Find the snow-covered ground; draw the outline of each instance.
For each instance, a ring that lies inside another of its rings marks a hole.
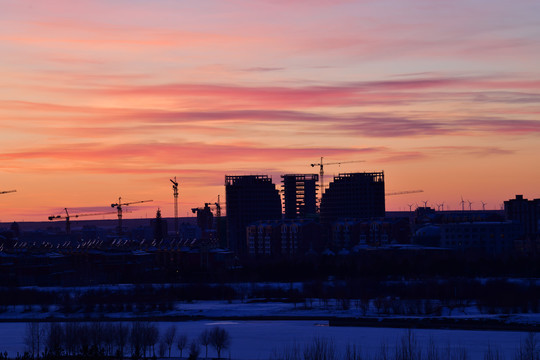
[[[390,328],[344,327],[329,327],[327,317],[352,317],[361,315],[361,311],[352,304],[350,309],[342,310],[336,300],[323,303],[316,300],[312,302],[298,304],[275,302],[242,302],[237,300],[232,302],[222,301],[199,301],[191,303],[176,303],[173,310],[138,313],[81,313],[63,314],[55,307],[51,307],[45,313],[39,306],[27,307],[17,306],[8,308],[0,317],[4,322],[0,322],[0,352],[7,351],[10,356],[24,352],[24,335],[26,324],[24,320],[55,318],[59,320],[89,317],[105,319],[124,319],[130,321],[139,317],[149,318],[153,317],[162,319],[157,323],[162,333],[173,323],[177,328],[177,333],[186,334],[190,339],[195,338],[206,328],[218,325],[229,331],[232,341],[231,348],[225,352],[225,357],[242,360],[268,360],[274,352],[297,343],[302,346],[317,337],[323,337],[333,341],[338,349],[343,349],[348,344],[354,344],[366,354],[372,354],[380,350],[382,343],[393,348],[407,330]],[[511,331],[428,330],[413,330],[415,336],[424,348],[431,340],[440,348],[466,349],[470,360],[482,359],[488,346],[503,353],[507,359],[512,359],[516,350],[527,334],[523,332]],[[539,314],[493,315],[480,315],[474,306],[470,306],[444,314],[453,318],[500,317],[513,322],[539,323],[540,318]],[[171,322],[172,317],[187,316],[197,320]],[[275,317],[282,320],[242,320],[242,318]],[[173,355],[179,356],[179,352],[175,347]],[[216,356],[211,349],[208,356]]]
[[[374,318],[420,318],[483,319],[496,319],[509,324],[540,324],[540,314],[534,313],[500,314],[482,314],[474,304],[466,304],[452,309],[444,308],[439,315],[408,316],[385,314],[378,312],[372,302],[366,313],[355,305],[352,299],[348,308],[344,310],[340,301],[333,299],[324,302],[317,299],[310,301],[296,303],[286,302],[269,302],[253,299],[248,301],[235,300],[231,301],[218,300],[210,301],[176,302],[173,309],[140,312],[135,309],[129,312],[116,312],[95,310],[91,313],[80,311],[69,313],[62,313],[56,305],[50,306],[46,312],[39,306],[9,306],[6,311],[0,313],[0,321],[45,320],[52,318],[57,320],[68,319],[111,319],[166,318],[190,317],[196,319],[201,317],[217,319],[232,318],[236,319],[245,318],[273,318],[278,319],[289,318],[297,320],[308,319],[350,318],[366,316]]]
[[[310,342],[316,337],[323,337],[333,341],[338,349],[343,349],[349,344],[355,344],[365,354],[372,354],[378,352],[383,344],[388,344],[390,352],[407,330],[387,328],[339,327],[329,327],[325,321],[235,321],[223,321],[201,320],[182,322],[157,322],[162,334],[172,323],[176,326],[178,334],[186,334],[190,340],[197,337],[203,329],[214,326],[220,326],[228,331],[231,337],[231,347],[222,354],[227,358],[243,360],[268,360],[274,352],[294,344],[302,345]],[[512,359],[515,352],[521,341],[525,340],[526,334],[522,332],[490,331],[440,330],[412,330],[420,345],[427,346],[431,339],[439,348],[466,349],[470,360],[482,359],[488,346],[501,352],[505,359]],[[0,352],[7,351],[10,356],[15,356],[17,352],[24,352],[24,333],[26,324],[24,322],[12,323],[0,323]],[[216,356],[214,349],[209,349],[209,356]],[[180,352],[174,347],[173,356],[178,356]],[[204,349],[200,354],[204,356]]]

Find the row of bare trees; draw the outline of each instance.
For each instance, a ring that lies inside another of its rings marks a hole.
[[[173,324],[160,333],[159,327],[155,323],[144,321],[140,321],[128,323],[120,322],[77,322],[71,322],[61,323],[57,322],[47,323],[32,322],[27,324],[24,339],[27,354],[29,358],[53,357],[54,358],[71,358],[82,355],[83,357],[100,359],[105,358],[123,359],[126,355],[133,359],[138,359],[152,357],[171,357],[172,350],[175,345],[183,359],[184,350],[188,350],[188,358],[194,360],[199,357],[201,345],[205,350],[205,358],[208,358],[208,346],[213,347],[219,359],[223,350],[229,348],[231,341],[229,333],[221,327],[215,327],[206,329],[188,343],[188,335],[183,333],[178,333],[176,326]]]
[[[294,344],[275,351],[269,360],[467,360],[472,359],[466,348],[448,345],[440,347],[431,338],[427,343],[423,344],[417,339],[415,333],[409,329],[403,333],[393,346],[385,342],[381,343],[379,349],[370,353],[363,352],[361,347],[355,344],[348,344],[342,349],[338,348],[332,339],[317,337],[305,345]],[[529,333],[519,345],[514,354],[507,356],[500,349],[494,348],[489,345],[483,355],[483,360],[540,360],[540,340],[535,333]]]

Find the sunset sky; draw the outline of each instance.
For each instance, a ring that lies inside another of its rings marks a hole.
[[[458,209],[462,198],[472,202],[472,208],[499,209],[503,201],[520,194],[530,199],[540,197],[540,0],[475,0],[350,0],[81,0],[0,0],[0,191],[16,189],[15,193],[0,194],[0,221],[47,221],[47,217],[68,208],[72,214],[111,210],[110,203],[153,199],[151,203],[133,205],[125,218],[153,217],[159,207],[164,217],[173,216],[173,193],[169,179],[176,176],[180,184],[179,215],[192,215],[190,208],[225,199],[224,175],[269,174],[278,185],[281,174],[319,172],[309,165],[323,158],[327,162],[365,161],[325,167],[325,183],[340,172],[385,171],[386,192],[422,189],[423,193],[387,196],[387,210],[409,210],[408,203]]]

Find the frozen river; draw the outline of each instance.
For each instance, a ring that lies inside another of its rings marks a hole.
[[[177,334],[186,334],[190,340],[197,337],[206,328],[219,325],[227,330],[231,337],[231,348],[222,353],[223,357],[227,358],[247,360],[268,360],[275,351],[295,344],[302,345],[308,343],[316,337],[328,338],[333,341],[338,349],[343,349],[349,344],[354,344],[361,349],[362,354],[373,354],[379,351],[382,344],[387,344],[391,350],[407,331],[403,329],[354,327],[328,327],[326,321],[220,321],[200,321],[183,322],[156,322],[162,334],[172,323],[177,327]],[[412,331],[419,344],[426,347],[430,340],[441,348],[466,349],[469,360],[482,359],[488,346],[501,352],[505,355],[504,359],[512,359],[516,350],[527,334],[523,332],[499,331],[441,330],[428,330],[422,329]],[[7,351],[9,356],[14,356],[19,352],[24,352],[24,336],[26,324],[19,322],[12,323],[0,323],[0,352]],[[215,353],[213,349],[209,350],[209,356],[215,357]],[[175,347],[173,356],[178,356],[179,352]],[[184,357],[188,352],[184,350]],[[204,356],[204,349],[200,354]]]

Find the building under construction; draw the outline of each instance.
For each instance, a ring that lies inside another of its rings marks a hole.
[[[385,205],[384,172],[379,172],[367,173],[363,173],[344,173],[334,177],[334,181],[330,183],[329,187],[324,193],[321,202],[320,214],[321,222],[329,224],[339,219],[352,218],[359,219],[366,218],[385,217]]]
[[[314,217],[316,215],[317,207],[316,201],[318,174],[288,174],[286,175],[282,175],[284,204],[284,213],[286,219],[298,219],[310,217]]]
[[[247,238],[246,229],[249,224],[259,220],[276,220],[281,219],[281,201],[279,193],[272,181],[267,175],[244,175],[242,176],[225,176],[226,205],[227,219],[227,242],[228,248],[240,255],[246,254],[247,250]]]

